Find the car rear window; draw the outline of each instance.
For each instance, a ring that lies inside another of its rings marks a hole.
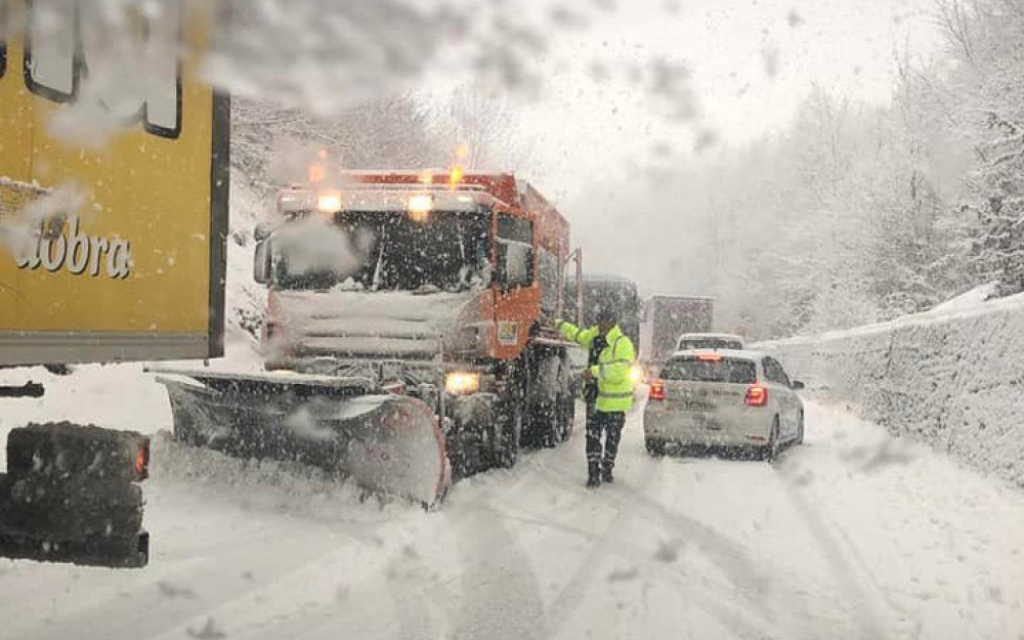
[[[677,350],[681,351],[685,350],[708,349],[743,349],[742,343],[736,341],[721,339],[690,339],[680,341]]]
[[[744,359],[724,357],[716,360],[702,359],[697,356],[688,356],[669,360],[662,369],[660,378],[667,380],[733,383],[740,384],[750,384],[756,382],[756,366],[754,362]]]

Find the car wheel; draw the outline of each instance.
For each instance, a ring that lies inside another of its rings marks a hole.
[[[798,415],[797,434],[794,442],[798,445],[804,443],[804,414],[802,410]]]
[[[665,451],[665,443],[663,440],[652,438],[645,438],[645,447],[649,455],[656,457],[660,457],[664,455]]]
[[[761,450],[761,460],[768,462],[774,462],[778,456],[780,444],[780,425],[779,416],[774,417],[768,442]]]

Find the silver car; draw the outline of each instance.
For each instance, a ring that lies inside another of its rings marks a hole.
[[[804,406],[795,391],[804,388],[802,383],[790,380],[783,368],[774,358],[762,353],[744,350],[680,351],[672,355],[662,369],[659,378],[651,382],[644,417],[646,450],[652,455],[662,455],[669,443],[685,447],[754,449],[764,459],[773,460],[783,445],[802,442],[804,433]]]

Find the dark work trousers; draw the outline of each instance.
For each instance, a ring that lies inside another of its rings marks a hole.
[[[588,405],[587,410],[586,435],[586,452],[589,473],[593,475],[602,468],[606,473],[610,473],[614,466],[625,418],[625,412],[615,412],[607,413],[596,411],[592,406]],[[602,448],[602,433],[606,437]]]

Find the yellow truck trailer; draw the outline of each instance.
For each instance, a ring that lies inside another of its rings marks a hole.
[[[216,4],[194,0],[169,0],[144,6],[126,2],[115,16],[106,4],[60,0],[0,0],[0,259],[0,367],[145,360],[214,358],[223,354],[225,256],[228,209],[229,99],[202,79],[203,54],[211,48]],[[16,428],[8,439],[8,474],[0,474],[0,555],[137,567],[146,562],[147,535],[141,529],[141,494],[136,483],[145,477],[149,443],[143,436],[63,424]],[[33,496],[63,494],[67,509],[40,506]],[[36,386],[0,389],[0,395],[39,394]],[[95,471],[99,458],[122,468]]]

